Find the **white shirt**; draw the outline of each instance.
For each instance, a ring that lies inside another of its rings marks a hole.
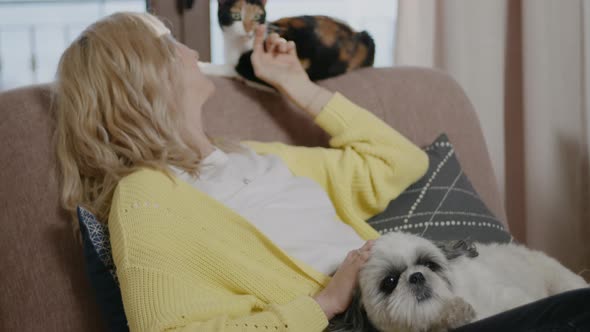
[[[201,172],[199,178],[194,178],[177,168],[171,167],[180,178],[232,209],[251,223],[290,255],[308,264],[320,272],[330,275],[335,271],[350,250],[361,248],[364,242],[360,236],[348,225],[339,220],[332,203],[327,194],[320,185],[308,178],[294,176],[283,161],[276,155],[260,155],[244,145],[245,151],[225,153],[217,148],[201,162]]]

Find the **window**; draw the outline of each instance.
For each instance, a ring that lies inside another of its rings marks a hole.
[[[44,0],[30,1],[26,0],[14,1],[6,1],[0,0],[0,90],[30,84],[48,82],[53,80],[59,58],[66,47],[84,28],[99,18],[117,11],[146,11],[145,0],[88,0],[70,1]]]
[[[117,11],[146,11],[146,0],[16,0],[0,0],[0,90],[31,84],[53,81],[60,54],[84,28],[99,18]],[[397,12],[397,0],[269,0],[267,4],[268,20],[274,20],[284,16],[306,15],[328,15],[342,20],[350,24],[355,30],[367,30],[375,40],[376,48],[375,66],[391,66],[393,62],[394,41]],[[223,63],[223,44],[222,35],[217,20],[217,0],[210,0],[211,20],[212,63]]]
[[[394,41],[397,13],[397,0],[367,0],[363,1],[355,0],[268,0],[266,7],[267,15],[267,20],[272,21],[283,17],[303,15],[325,15],[334,17],[346,22],[356,30],[367,30],[375,40],[376,48],[375,67],[391,66],[393,62]],[[224,63],[222,33],[217,20],[217,0],[211,0],[210,4],[211,22],[211,41],[212,63]]]

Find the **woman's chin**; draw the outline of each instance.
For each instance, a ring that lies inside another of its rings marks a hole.
[[[216,92],[216,88],[214,84],[211,80],[208,80],[208,89],[207,100],[212,97],[215,93]]]

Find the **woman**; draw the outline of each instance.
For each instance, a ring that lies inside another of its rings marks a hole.
[[[73,213],[78,204],[86,206],[108,224],[125,310],[132,331],[179,329],[210,330],[255,328],[275,330],[322,331],[330,318],[348,308],[359,269],[366,258],[377,232],[363,221],[383,209],[391,199],[422,176],[428,166],[425,153],[366,110],[311,82],[297,59],[294,45],[271,35],[263,46],[263,29],[257,29],[253,63],[257,76],[271,84],[304,110],[332,136],[331,149],[294,147],[281,144],[248,142],[241,152],[227,153],[217,149],[207,137],[201,121],[201,107],[214,91],[214,85],[197,68],[198,53],[175,41],[166,27],[150,14],[119,13],[93,24],[65,51],[59,65],[57,81],[58,152],[62,173],[62,198],[64,206]],[[254,181],[250,184],[233,181],[243,175]]]
[[[351,301],[358,271],[369,255],[371,240],[379,236],[364,220],[382,210],[390,200],[423,175],[427,167],[427,155],[390,127],[337,93],[333,93],[311,82],[297,59],[294,44],[272,35],[264,41],[262,28],[257,29],[252,60],[256,75],[275,87],[306,112],[331,135],[330,148],[304,148],[275,143],[246,142],[238,152],[223,152],[209,140],[201,121],[201,107],[214,91],[214,85],[198,70],[198,53],[175,41],[166,27],[150,14],[118,13],[94,23],[64,52],[58,70],[56,100],[58,127],[57,151],[62,173],[62,203],[73,214],[77,205],[84,205],[109,225],[111,242],[126,314],[131,331],[197,330],[262,330],[323,331],[331,318],[345,310]]]

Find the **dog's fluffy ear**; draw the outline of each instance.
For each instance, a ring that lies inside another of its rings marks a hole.
[[[330,320],[327,331],[332,332],[355,332],[359,331],[368,332],[379,332],[370,322],[361,301],[360,291],[358,287],[354,295],[351,303],[347,310],[343,313],[335,316],[334,318]]]
[[[441,250],[448,260],[451,260],[461,256],[465,256],[471,258],[479,256],[477,250],[475,243],[469,239],[462,239],[464,240],[450,241],[444,241],[434,242],[435,245]]]

